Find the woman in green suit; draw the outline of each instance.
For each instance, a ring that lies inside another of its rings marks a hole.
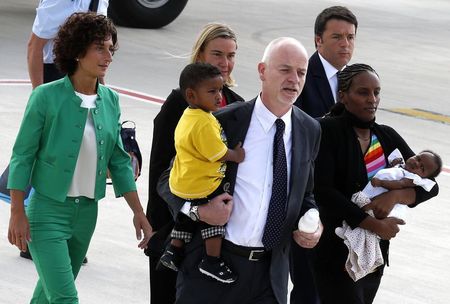
[[[74,13],[59,30],[54,46],[55,62],[61,71],[68,75],[62,79],[35,88],[30,97],[11,157],[8,187],[11,194],[11,214],[8,234],[9,242],[24,251],[27,243],[34,260],[39,277],[31,303],[78,303],[77,291],[74,282],[88,248],[97,221],[97,203],[105,194],[107,168],[111,174],[116,196],[124,196],[134,214],[133,223],[139,240],[143,231],[144,237],[139,244],[139,248],[145,248],[153,230],[146,218],[139,200],[128,154],[124,151],[120,136],[120,110],[117,93],[99,83],[98,79],[104,77],[117,46],[117,31],[109,19],[94,13]],[[25,188],[30,181],[35,190],[25,214],[23,202]]]

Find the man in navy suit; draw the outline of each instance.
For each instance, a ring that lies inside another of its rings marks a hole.
[[[354,45],[358,23],[356,17],[350,10],[345,7],[339,6],[335,6],[324,9],[317,17],[315,23],[315,40],[316,52],[310,57],[305,86],[301,94],[296,101],[295,104],[312,117],[321,117],[328,112],[331,107],[337,102],[336,98],[337,94],[337,77],[336,73],[344,68],[351,59],[353,53]]]
[[[293,105],[304,84],[308,61],[306,49],[294,38],[283,37],[274,40],[267,47],[262,60],[258,67],[259,76],[262,83],[261,92],[256,98],[248,102],[230,105],[215,114],[225,132],[229,147],[242,142],[247,157],[241,164],[228,163],[225,177],[229,182],[227,189],[230,194],[224,193],[214,198],[208,203],[200,206],[188,207],[189,203],[171,196],[167,181],[167,170],[163,175],[158,186],[158,192],[169,204],[174,211],[189,214],[192,219],[203,221],[213,225],[222,225],[227,223],[225,238],[222,244],[222,256],[240,276],[234,284],[226,284],[206,279],[198,270],[198,264],[202,257],[203,245],[198,233],[185,249],[186,255],[178,275],[177,288],[177,303],[278,303],[282,304],[287,303],[289,264],[289,256],[291,240],[304,248],[313,248],[318,242],[323,228],[321,223],[315,233],[300,232],[296,227],[301,214],[312,208],[317,208],[312,193],[313,188],[314,162],[317,154],[321,133],[318,122]],[[285,181],[280,185],[281,178],[274,179],[274,175],[281,172],[276,169],[280,155],[285,156],[284,162],[286,169]],[[276,229],[266,229],[269,222],[278,214]],[[267,235],[277,231],[278,236],[269,242]],[[274,212],[273,208],[283,202],[283,207]]]
[[[316,52],[310,57],[304,89],[301,94],[296,100],[295,105],[314,118],[318,118],[329,112],[330,108],[337,102],[337,72],[343,69],[351,59],[353,53],[354,45],[358,23],[356,17],[348,8],[340,6],[332,6],[324,10],[317,16],[314,27]],[[310,250],[302,248],[293,243],[291,257],[291,278],[294,286],[290,298],[291,304],[316,304],[320,303],[315,286],[313,282],[309,261]]]

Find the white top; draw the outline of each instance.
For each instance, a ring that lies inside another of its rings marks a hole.
[[[226,233],[225,238],[238,245],[253,247],[263,247],[262,238],[266,222],[267,214],[272,191],[273,169],[273,143],[276,130],[275,120],[278,118],[267,109],[262,102],[260,97],[258,97],[253,111],[249,127],[243,146],[245,150],[246,156],[244,161],[238,165],[236,181],[233,198],[234,204],[230,219],[226,227]],[[288,174],[288,188],[289,183],[291,164],[292,128],[291,114],[292,110],[280,118],[285,122],[285,132],[283,137],[285,146]]]
[[[88,11],[91,0],[40,0],[38,8],[36,10],[36,16],[32,28],[32,32],[39,37],[45,39],[49,39],[43,50],[43,55],[44,63],[53,63],[53,39],[55,38],[59,28],[72,13],[77,12],[86,12]],[[107,11],[109,0],[99,0],[99,3],[97,13],[107,16]]]
[[[67,196],[72,197],[84,196],[90,198],[94,198],[95,192],[96,173],[97,163],[97,148],[95,127],[90,110],[88,110],[88,115],[84,129],[84,132],[75,168],[73,177]],[[96,107],[95,100],[96,102],[97,95],[87,95],[76,92],[74,93],[82,99],[81,107],[91,109]]]
[[[267,109],[262,102],[259,95],[256,100],[249,127],[243,146],[245,150],[245,160],[238,165],[238,169],[233,197],[233,209],[229,220],[227,224],[225,238],[235,244],[250,247],[263,247],[262,241],[272,189],[273,171],[273,143],[276,130],[275,120],[278,118]],[[289,110],[284,116],[280,117],[285,122],[285,130],[283,138],[285,146],[288,178],[288,194],[289,192],[289,182],[291,169],[292,141],[292,110]],[[189,215],[190,203],[186,202],[180,211]]]
[[[333,66],[324,58],[318,53],[320,59],[324,68],[330,87],[331,90],[336,104],[337,101],[337,95],[338,83],[337,74],[338,70]]]

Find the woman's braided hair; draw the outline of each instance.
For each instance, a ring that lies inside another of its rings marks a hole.
[[[351,86],[354,77],[361,73],[366,72],[371,72],[378,76],[379,79],[379,76],[375,70],[370,66],[366,64],[357,63],[355,64],[349,65],[344,69],[338,73],[338,93],[339,91],[343,92],[347,92]]]
[[[357,63],[350,65],[346,66],[342,71],[338,72],[338,92],[347,92],[350,88],[352,84],[354,77],[364,72],[370,72],[375,74],[379,79],[379,76],[375,70],[370,66],[366,64]],[[342,102],[340,102],[338,95],[338,102],[329,110],[331,111],[324,116],[338,116],[343,112],[345,108]]]

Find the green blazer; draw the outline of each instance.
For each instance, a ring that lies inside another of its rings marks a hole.
[[[8,182],[8,189],[24,190],[29,183],[40,193],[60,202],[65,201],[73,176],[87,119],[88,109],[79,107],[82,101],[75,93],[70,78],[67,76],[62,79],[46,84],[41,85],[34,89],[29,99],[19,131],[12,152]],[[95,201],[105,197],[107,167],[110,171],[116,196],[120,196],[124,193],[136,190],[136,187],[128,153],[124,151],[120,135],[120,110],[117,93],[99,83],[97,93],[96,108],[91,110],[96,132],[97,148],[97,173],[95,183]]]

